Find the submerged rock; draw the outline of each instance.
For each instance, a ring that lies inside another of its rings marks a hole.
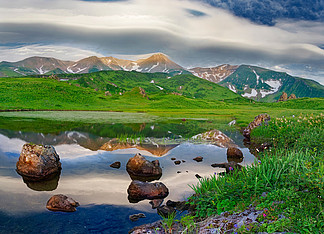
[[[72,212],[76,211],[76,207],[80,206],[78,205],[80,204],[73,199],[66,196],[62,194],[58,194],[51,197],[48,201],[46,207],[49,210],[53,211]]]
[[[134,214],[129,216],[129,219],[134,222],[135,221],[136,221],[141,218],[145,218],[146,217],[144,213],[140,213],[138,214]]]
[[[255,117],[255,119],[244,129],[243,134],[246,138],[250,138],[251,131],[255,128],[259,126],[263,123],[266,123],[271,120],[270,115],[269,115],[265,113],[263,114],[261,114]]]
[[[46,179],[60,172],[61,168],[61,165],[59,156],[56,152],[53,146],[49,145],[38,145],[26,143],[24,144],[18,161],[16,164],[17,169],[16,170],[20,175],[24,177],[24,180],[34,180],[34,181]]]
[[[146,159],[142,155],[138,154],[136,154],[136,155],[128,160],[126,167],[127,172],[128,172],[132,179],[137,180],[147,181],[158,180],[162,175],[162,168],[161,168],[158,160],[155,160],[151,162]]]
[[[169,192],[168,189],[163,183],[159,182],[154,183],[138,181],[139,180],[136,180],[132,181],[127,190],[128,194],[128,198],[130,202],[135,203],[142,200],[147,199],[151,200],[156,199],[162,199],[168,196]]]

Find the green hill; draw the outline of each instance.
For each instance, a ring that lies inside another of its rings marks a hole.
[[[282,92],[286,92],[288,95],[295,94],[297,98],[306,97],[324,97],[324,86],[315,81],[291,76],[286,73],[282,72],[278,72],[258,67],[251,66],[245,65],[241,65],[235,72],[219,83],[220,85],[234,89],[237,93],[242,95],[256,100],[260,100],[270,102],[278,100]]]
[[[180,95],[192,98],[196,98],[210,100],[216,100],[231,99],[235,98],[242,99],[239,95],[217,84],[201,79],[189,74],[183,75],[179,75],[172,77],[164,73],[146,73],[119,71],[102,71],[100,72],[76,75],[60,75],[59,78],[69,79],[69,82],[76,85],[80,85],[81,87],[90,88],[103,91],[108,91],[112,94],[119,94],[130,90],[135,87],[141,87],[149,94],[171,94]]]
[[[47,78],[33,78],[0,78],[0,110],[19,110],[23,109],[36,110],[109,110],[113,111],[130,110],[139,110],[178,109],[193,109],[224,108],[228,106],[225,102],[213,100],[197,99],[188,97],[169,94],[155,90],[149,94],[149,100],[140,93],[138,86],[128,90],[128,85],[122,95],[116,94],[110,96],[106,96],[105,92],[101,90],[96,91],[92,88],[79,87],[79,83],[69,84],[68,82]]]

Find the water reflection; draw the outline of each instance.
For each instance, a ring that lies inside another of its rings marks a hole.
[[[23,232],[30,230],[34,232],[45,231],[52,233],[57,233],[66,231],[77,232],[105,231],[112,234],[114,230],[119,233],[126,233],[131,227],[159,219],[148,200],[144,200],[137,203],[129,203],[127,192],[131,179],[126,170],[127,161],[137,153],[142,153],[150,162],[158,159],[163,170],[163,175],[159,179],[169,190],[168,200],[183,200],[194,192],[188,185],[198,183],[195,173],[205,177],[217,172],[221,172],[226,170],[221,168],[213,168],[209,165],[227,161],[226,150],[209,141],[191,139],[193,136],[208,130],[192,124],[185,127],[181,125],[178,132],[176,127],[170,130],[171,125],[165,126],[158,124],[134,124],[123,129],[133,128],[137,131],[150,133],[157,131],[155,136],[145,136],[139,137],[139,132],[132,132],[133,136],[129,135],[117,138],[116,133],[108,133],[114,126],[102,128],[103,132],[99,134],[99,126],[94,127],[95,131],[86,131],[91,126],[86,126],[82,129],[74,129],[57,133],[25,132],[0,129],[0,223],[7,223],[0,228],[8,232],[14,232],[23,228]],[[40,183],[36,183],[24,180],[14,171],[22,146],[25,142],[32,142],[38,144],[53,144],[61,159],[62,165],[61,174],[51,180]],[[47,201],[53,194],[64,194],[77,200],[81,205],[75,214],[49,214],[45,207]],[[241,136],[237,133],[225,134],[238,137],[231,138],[235,144],[243,150],[244,158],[240,164],[244,166],[252,163],[254,158],[247,149],[242,147]],[[148,218],[141,219],[133,224],[127,216],[139,212],[144,212]],[[109,167],[112,163],[118,161],[122,163],[119,170]],[[198,163],[192,159],[198,156],[204,156],[203,162]],[[176,166],[171,158],[186,161]],[[75,226],[69,225],[67,230],[62,223],[72,223],[75,222]],[[46,226],[40,223],[48,223],[51,219],[51,226]],[[15,225],[6,225],[14,221]],[[27,219],[31,222],[22,222]],[[185,130],[188,126],[191,130]],[[33,222],[33,218],[38,220]]]
[[[37,191],[51,191],[55,190],[58,186],[58,184],[60,177],[61,171],[60,171],[58,173],[52,174],[49,178],[45,179],[47,180],[35,181],[29,179],[31,178],[23,176],[22,175],[23,181],[30,189]]]

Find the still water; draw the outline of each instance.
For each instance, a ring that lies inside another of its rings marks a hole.
[[[127,189],[132,180],[126,171],[126,164],[129,158],[139,152],[150,161],[158,159],[163,170],[163,174],[159,181],[163,183],[168,187],[170,194],[164,201],[171,200],[184,200],[193,193],[189,185],[197,184],[196,174],[205,177],[225,170],[220,168],[212,168],[210,164],[227,162],[226,148],[221,147],[218,142],[197,138],[197,135],[218,128],[222,125],[213,121],[202,119],[167,119],[151,118],[142,114],[127,116],[118,113],[108,114],[97,113],[98,120],[81,120],[77,117],[80,113],[64,113],[68,118],[56,117],[61,114],[56,112],[41,113],[41,117],[31,112],[18,114],[2,113],[0,117],[0,233],[126,233],[135,226],[156,221],[161,218],[151,207],[148,200],[132,203],[128,201]],[[16,173],[16,163],[19,157],[22,146],[27,142],[38,144],[50,144],[54,146],[61,159],[62,169],[60,176],[44,183],[36,183],[24,182],[21,176]],[[45,208],[47,200],[55,194],[64,194],[78,201],[80,205],[75,213],[51,212]],[[254,158],[242,144],[243,137],[236,131],[219,129],[232,139],[232,143],[241,149],[244,155],[241,165],[253,164]],[[144,213],[147,217],[135,222],[129,221],[129,214]],[[117,169],[111,168],[110,164],[117,161],[121,162],[121,167]],[[204,157],[203,162],[197,162],[192,159],[198,156]],[[179,165],[175,165],[171,158],[184,161]]]

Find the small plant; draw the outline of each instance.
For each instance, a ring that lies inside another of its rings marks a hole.
[[[187,233],[189,234],[194,233],[198,233],[198,231],[196,229],[196,225],[194,221],[194,216],[189,215],[185,215],[187,216],[183,216],[180,220],[181,225],[182,223],[182,228],[185,229],[181,232],[183,233]]]
[[[167,218],[162,216],[162,221],[161,223],[166,233],[167,233],[171,234],[172,232],[172,228],[175,223],[175,222],[180,221],[175,219],[176,215],[176,212],[172,212],[174,213],[169,214]]]

